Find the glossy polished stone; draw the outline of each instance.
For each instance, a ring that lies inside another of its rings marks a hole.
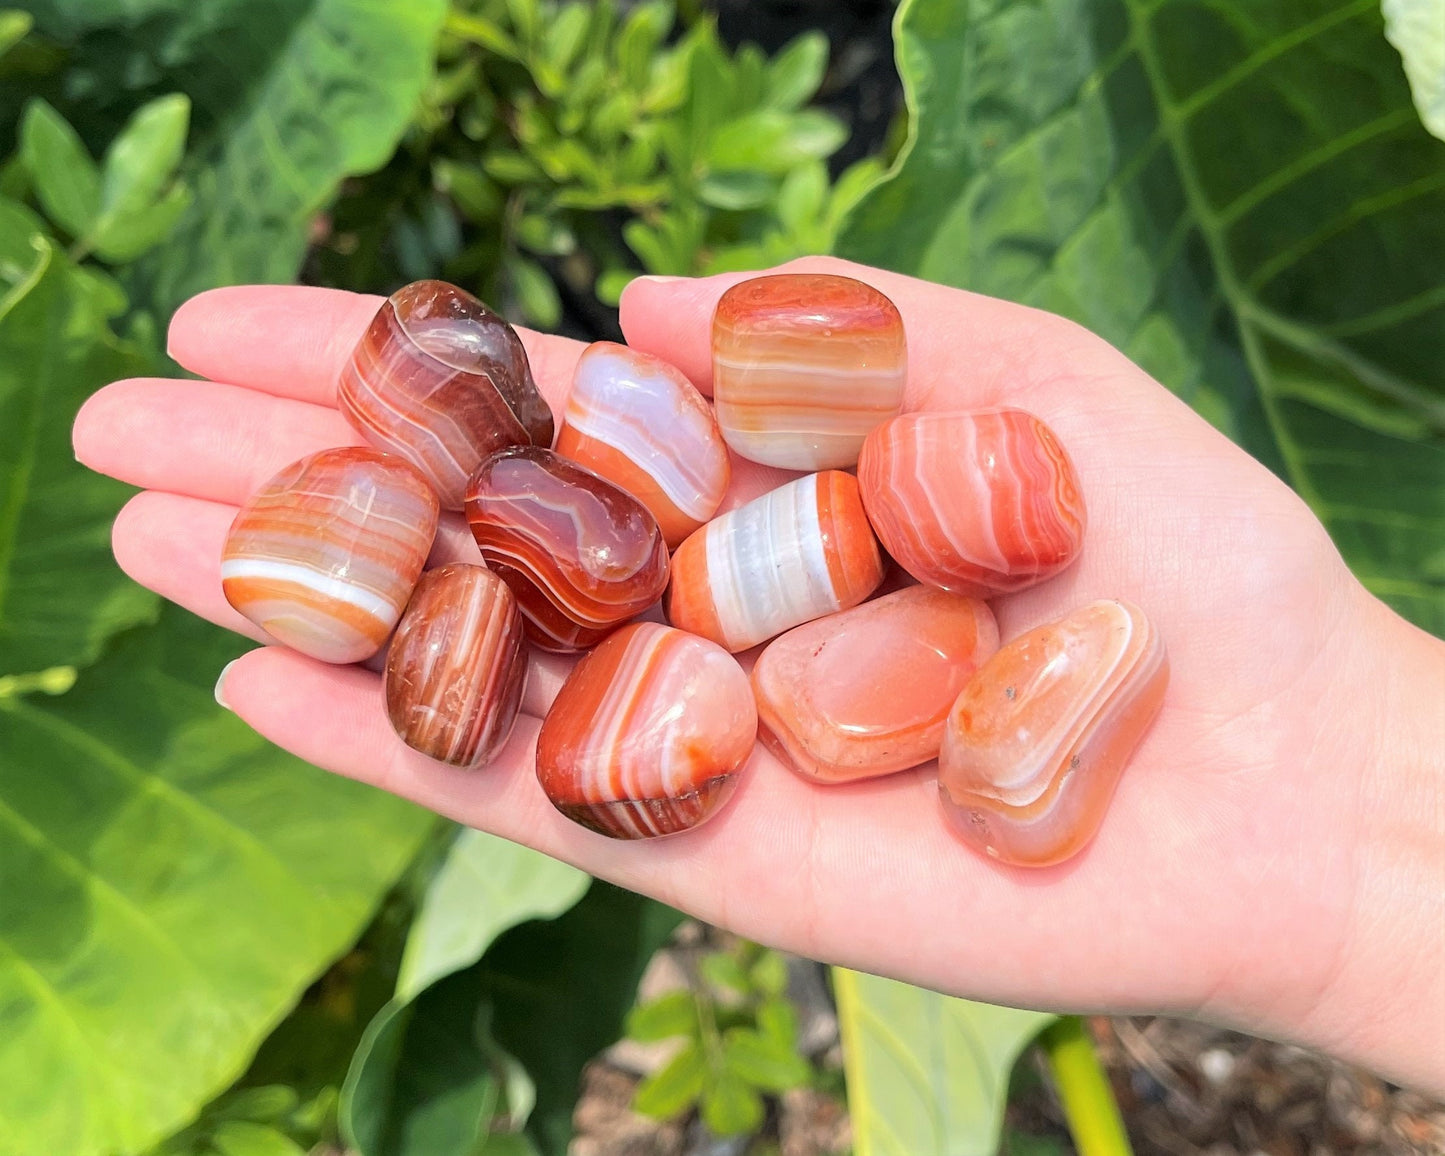
[[[856,605],[878,587],[883,577],[882,561],[852,476],[838,471],[827,471],[797,479],[717,518],[689,536],[673,556],[673,578],[666,603],[671,624],[714,641],[736,653],[805,622]]]
[[[1074,465],[1053,432],[1034,416],[1015,408],[971,412],[910,414],[888,421],[868,436],[858,463],[858,480],[868,515],[887,552],[918,580],[949,590],[984,597],[1020,590],[1056,574],[1078,557],[1086,525],[1085,505]]]
[[[713,391],[718,423],[729,446],[747,459],[799,471],[849,467],[856,463],[864,437],[881,422],[901,412],[906,375],[906,341],[901,317],[892,302],[878,290],[852,278],[825,274],[775,274],[744,281],[724,292],[712,322]]]
[[[946,814],[962,839],[998,861],[1021,866],[1045,866],[1065,861],[1087,845],[1100,826],[1126,764],[1161,706],[1170,674],[1165,647],[1154,625],[1136,606],[1120,601],[1097,601],[1027,633],[1000,649],[975,675],[950,711],[941,749],[939,787]]]
[[[438,500],[424,478],[403,459],[364,446],[325,450],[289,465],[268,481],[235,516],[223,549],[221,574],[224,596],[235,609],[286,646],[332,664],[366,660],[385,643],[408,601],[429,552],[438,522]]]
[[[566,817],[601,834],[620,839],[650,838],[692,829],[715,813],[729,797],[755,743],[756,713],[747,677],[734,659],[715,644],[657,623],[643,622],[624,627],[583,658],[566,681],[542,725],[537,747],[537,777],[549,799]]]
[[[384,695],[391,724],[406,744],[436,760],[461,767],[478,767],[490,761],[507,741],[518,711],[528,671],[522,617],[511,591],[501,579],[484,566],[456,563],[423,573],[388,648]]]
[[[604,479],[546,448],[517,446],[493,453],[477,470],[467,491],[466,516],[484,559],[512,589],[526,620],[527,637],[544,649],[566,652],[593,646],[619,625],[656,602],[667,585],[669,570],[667,549],[655,519],[638,500]]]
[[[446,509],[461,510],[467,481],[485,455],[512,443],[550,446],[554,431],[551,411],[534,384],[525,350],[511,325],[466,291],[439,280],[416,281],[393,293],[381,307],[344,370],[338,387],[338,408],[371,444],[406,457],[429,479]]]
[[[608,341],[589,345],[577,363],[556,451],[611,481],[639,499],[657,519],[670,549],[714,515],[726,492],[731,474],[727,451],[707,402],[678,370],[659,359]]]
[[[892,773],[937,758],[948,711],[979,666],[998,649],[998,629],[992,613],[983,601],[922,586],[910,586],[844,611],[799,626],[771,642],[758,658],[751,675],[764,744],[781,760],[803,776],[823,783],[840,783]]]

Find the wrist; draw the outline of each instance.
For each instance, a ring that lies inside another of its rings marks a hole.
[[[1301,1023],[1301,1039],[1402,1083],[1445,1092],[1445,644],[1411,625],[1361,588],[1355,588],[1358,608],[1346,649],[1353,652],[1353,674],[1339,680],[1342,694],[1332,706],[1338,724],[1361,729],[1363,762],[1359,769],[1354,838],[1351,847],[1332,849],[1350,854],[1353,884],[1338,954],[1329,964],[1319,999]]]

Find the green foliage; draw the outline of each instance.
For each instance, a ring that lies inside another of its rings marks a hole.
[[[1387,37],[1401,55],[1416,107],[1424,125],[1435,136],[1445,141],[1445,13],[1437,0],[1383,0],[1382,5]]]
[[[0,698],[5,774],[0,779],[0,877],[26,883],[0,892],[0,1000],[7,1026],[0,1038],[0,1113],[13,1133],[12,1152],[86,1154],[137,1151],[175,1129],[244,1070],[252,1050],[314,975],[352,941],[417,845],[430,819],[406,804],[308,767],[277,750],[211,702],[215,672],[244,647],[235,640],[174,609],[154,627],[128,633],[65,694]]]
[[[1288,479],[1321,517],[1362,582],[1422,626],[1445,633],[1445,322],[1440,254],[1445,251],[1445,146],[1422,129],[1375,3],[1266,5],[1244,22],[1181,0],[1146,6],[1134,0],[1067,0],[962,7],[942,0],[907,0],[896,23],[899,60],[914,117],[908,150],[890,179],[861,205],[839,243],[842,255],[1064,313],[1110,340]]]
[[[565,1156],[582,1065],[617,1037],[643,968],[679,920],[676,911],[596,881],[579,903],[554,920],[520,924],[499,937],[476,963],[433,984],[411,1002],[393,1001],[373,1022],[354,1059],[343,1094],[341,1119],[344,1138],[364,1156],[497,1156],[518,1151]]]
[[[74,239],[69,254],[76,261],[92,253],[111,264],[132,261],[166,238],[192,200],[188,186],[172,179],[183,153],[190,111],[189,99],[178,93],[143,104],[113,142],[98,167],[74,129],[44,99],[36,98],[27,107],[21,126],[21,158],[39,201],[50,219]]]
[[[664,1119],[697,1109],[708,1128],[720,1137],[755,1132],[765,1117],[764,1095],[780,1093],[810,1083],[814,1070],[796,1048],[796,1014],[785,996],[787,974],[782,956],[745,941],[732,950],[709,953],[701,958],[686,988],[671,991],[632,1009],[627,1018],[627,1036],[642,1043],[682,1037],[683,1045],[669,1061],[639,1084],[632,1107],[642,1114]]]
[[[622,287],[638,270],[675,275],[754,267],[828,249],[850,206],[880,172],[876,161],[861,162],[831,185],[824,162],[842,143],[846,132],[831,115],[803,107],[822,83],[828,50],[820,34],[803,35],[770,61],[751,45],[729,54],[710,20],[699,20],[672,42],[673,4],[650,0],[621,14],[614,3],[477,0],[455,5],[446,23],[437,75],[403,151],[384,178],[361,185],[335,207],[331,236],[316,257],[324,280],[352,285],[358,270],[374,288],[436,274],[480,285],[483,293],[546,329],[560,319],[563,297],[615,304]]]
[[[137,343],[117,339],[108,321],[125,303],[110,278],[75,265],[62,253],[36,217],[17,204],[0,198],[0,677],[93,662],[112,633],[155,617],[158,600],[123,577],[109,557],[109,526],[127,491],[123,486],[77,468],[70,449],[70,428],[77,410],[93,389],[110,379],[143,373],[157,365],[154,354]]]
[[[855,1156],[902,1152],[917,1156],[992,1156],[998,1148],[1009,1075],[1018,1055],[1053,1017],[946,997],[881,977],[834,968],[832,972],[844,1053]]]

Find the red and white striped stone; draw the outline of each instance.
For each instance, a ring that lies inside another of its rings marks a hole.
[[[342,374],[338,390],[338,408],[371,444],[409,459],[431,483],[445,509],[461,510],[467,481],[482,459],[495,450],[514,443],[550,446],[554,431],[552,412],[534,384],[525,350],[513,327],[465,290],[441,281],[427,280],[411,283],[391,295],[377,313]]]
[[[1075,466],[1051,429],[1036,417],[1016,408],[970,412],[907,414],[879,426],[866,440],[858,464],[858,481],[868,516],[886,550],[915,578],[940,588],[984,598],[1020,590],[1056,574],[1078,557],[1086,525],[1085,505]]]
[[[544,721],[537,745],[537,775],[546,795],[565,816],[598,833],[622,840],[666,836],[695,827],[716,812],[730,795],[755,743],[757,716],[746,674],[729,654],[711,642],[657,623],[643,622],[623,627],[582,659],[567,680]]]
[[[406,744],[436,760],[461,767],[479,767],[490,761],[507,741],[519,708],[528,670],[522,617],[508,585],[484,566],[456,563],[423,573],[388,648],[385,678],[385,699],[390,722]]]
[[[288,466],[264,485],[236,515],[223,548],[221,575],[224,596],[234,608],[279,641],[304,654],[335,664],[366,660],[383,645],[403,612],[429,553],[438,522],[438,500],[424,478],[403,459],[365,446],[324,450]]]

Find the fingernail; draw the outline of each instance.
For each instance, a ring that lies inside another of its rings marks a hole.
[[[222,707],[228,710],[232,709],[229,703],[224,696],[224,683],[228,672],[238,660],[231,660],[221,671],[214,688],[214,699]]]
[[[635,280],[651,282],[660,284],[687,280],[687,278],[670,275],[643,275],[635,278]]]

